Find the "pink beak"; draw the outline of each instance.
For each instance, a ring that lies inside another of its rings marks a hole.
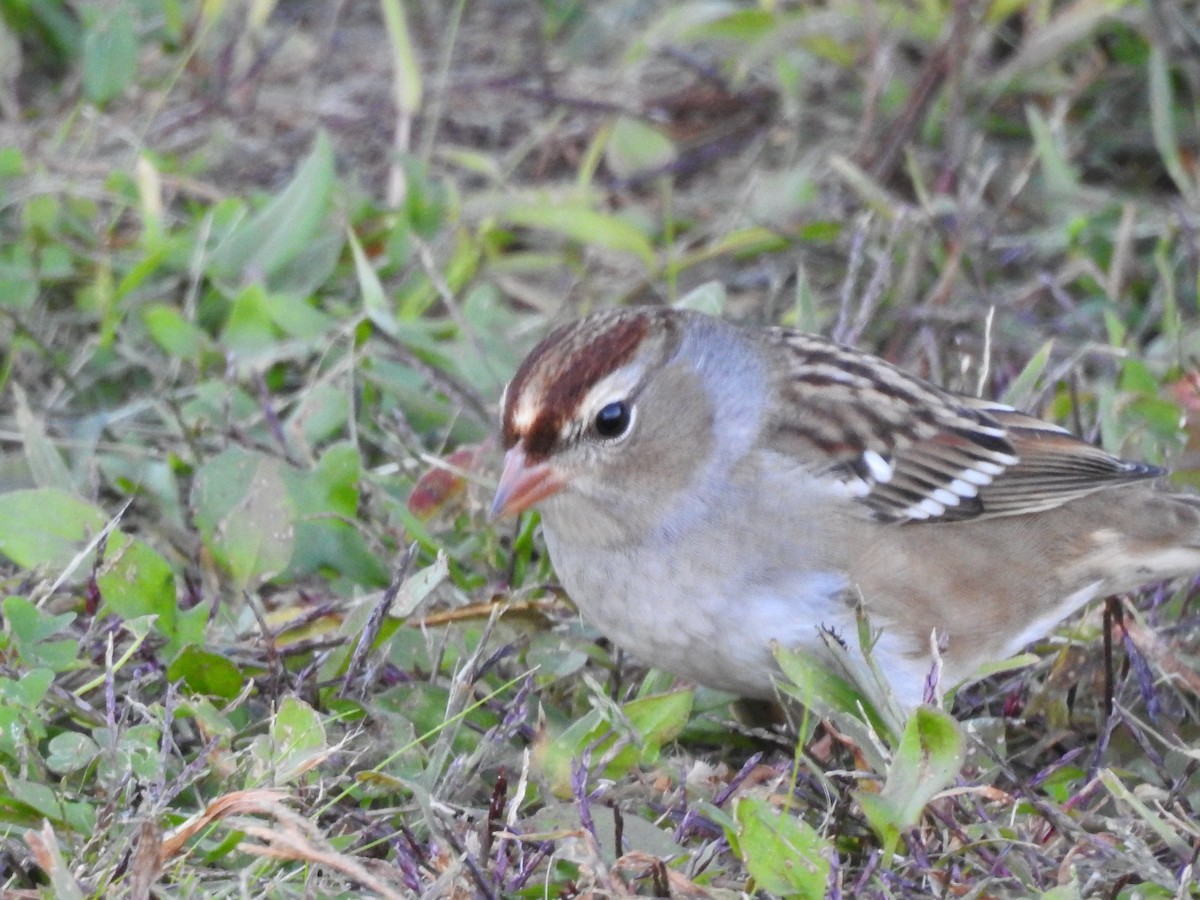
[[[506,452],[503,469],[491,509],[491,517],[495,519],[517,514],[561,490],[565,484],[564,478],[546,462],[529,464],[522,444],[518,442]]]

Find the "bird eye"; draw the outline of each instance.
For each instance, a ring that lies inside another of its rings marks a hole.
[[[595,429],[598,435],[604,438],[613,439],[623,436],[627,431],[631,423],[632,418],[631,409],[625,401],[613,401],[602,407],[596,415],[594,422]]]

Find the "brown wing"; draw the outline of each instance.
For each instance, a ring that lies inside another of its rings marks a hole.
[[[809,471],[824,478],[861,503],[880,521],[953,521],[984,516],[1013,515],[1050,509],[1088,493],[1163,474],[1155,467],[1124,461],[1082,441],[1063,429],[999,404],[954,394],[908,374],[873,356],[803,333],[774,328],[765,337],[768,347],[789,355],[788,365],[778,365],[775,385],[780,411],[767,427],[767,445],[798,460]]]
[[[1010,467],[981,491],[982,512],[987,515],[1012,515],[1049,509],[1085,495],[1131,482],[1161,477],[1166,471],[1148,464],[1123,460],[1078,438],[1066,430],[1000,404],[971,400],[973,404],[986,408],[1005,429],[1018,457],[1018,463]]]

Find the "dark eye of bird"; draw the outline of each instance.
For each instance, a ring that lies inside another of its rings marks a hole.
[[[623,401],[614,401],[605,405],[596,415],[594,423],[597,434],[602,437],[612,439],[622,436],[628,429],[631,421],[631,413],[629,405]]]

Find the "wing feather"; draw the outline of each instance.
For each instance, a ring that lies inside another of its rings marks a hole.
[[[949,392],[862,352],[808,334],[773,328],[764,337],[769,350],[788,355],[787,363],[774,368],[778,412],[766,431],[769,446],[798,460],[808,470],[858,502],[877,520],[893,522],[947,522],[979,517],[1017,515],[1051,509],[1085,495],[1164,474],[1158,467],[1123,460],[1085,442],[1062,428],[1001,404]]]

